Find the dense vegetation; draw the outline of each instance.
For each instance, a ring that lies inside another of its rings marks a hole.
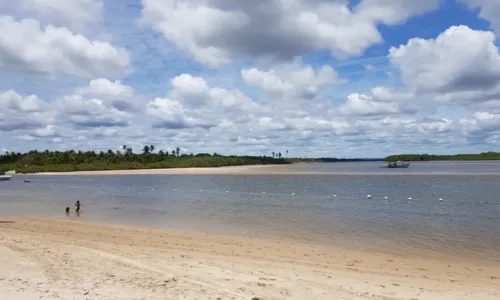
[[[293,162],[282,157],[281,153],[275,154],[271,157],[243,156],[223,156],[216,153],[212,154],[205,153],[193,154],[181,154],[179,148],[169,153],[165,151],[161,150],[155,153],[155,146],[145,146],[141,154],[134,153],[131,148],[124,145],[122,151],[116,151],[108,150],[107,152],[81,151],[50,151],[46,150],[42,152],[35,150],[25,153],[8,152],[0,156],[0,171],[4,172],[10,170],[15,170],[20,173],[53,172],[105,170],[142,169],[165,168],[219,167],[226,166],[251,165],[278,164],[288,164]]]
[[[467,154],[445,155],[441,155],[419,154],[408,154],[392,155],[385,158],[385,161],[433,161],[438,160],[442,161],[457,160],[500,160],[500,152],[484,152],[477,154]]]

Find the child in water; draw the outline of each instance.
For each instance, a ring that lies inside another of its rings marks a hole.
[[[75,204],[76,208],[76,212],[79,212],[80,211],[80,207],[83,207],[82,203],[81,205],[79,199]]]

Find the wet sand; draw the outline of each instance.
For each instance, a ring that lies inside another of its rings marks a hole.
[[[491,172],[489,171],[466,172],[453,170],[430,170],[422,167],[419,172],[412,169],[389,169],[376,165],[368,166],[368,169],[358,170],[352,167],[354,163],[346,168],[341,168],[349,165],[340,163],[336,165],[337,169],[333,168],[327,171],[323,169],[315,169],[309,167],[322,163],[300,163],[302,164],[280,165],[254,165],[240,166],[218,167],[192,168],[143,169],[119,170],[84,171],[62,172],[44,172],[26,175],[94,175],[278,175],[282,176],[287,175],[318,176],[423,176],[427,175],[440,176],[500,176],[500,172],[496,171]]]
[[[230,237],[207,234],[111,225],[55,219],[0,217],[0,299],[241,299],[253,300],[274,299],[392,299],[396,300],[471,299],[491,300],[500,298],[500,267],[487,261],[476,261],[447,257],[445,252],[441,257],[431,257],[350,250],[333,247],[320,247],[276,240]]]
[[[166,175],[170,174],[175,175],[190,175],[227,174],[266,174],[266,172],[272,172],[274,165],[253,165],[251,166],[241,166],[219,167],[197,168],[178,168],[156,169],[144,169],[122,170],[113,170],[91,171],[58,172],[44,172],[33,174],[31,175]]]

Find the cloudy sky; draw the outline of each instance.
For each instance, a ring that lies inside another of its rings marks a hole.
[[[288,150],[291,156],[379,157],[395,153],[454,153],[492,151],[500,149],[500,34],[500,0],[141,0],[1,0],[0,8],[0,152],[52,149],[115,150],[126,144],[138,151],[146,143],[167,151],[179,146],[184,152],[210,152],[259,155]]]

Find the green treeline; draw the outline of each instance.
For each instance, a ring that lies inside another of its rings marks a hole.
[[[461,160],[465,161],[468,160],[500,160],[500,152],[484,152],[477,154],[467,154],[445,155],[418,154],[408,154],[392,155],[385,158],[385,161],[437,161],[435,160],[444,161],[454,161]]]
[[[115,151],[109,150],[106,152],[84,151],[45,151],[41,152],[34,150],[27,153],[22,153],[8,152],[4,155],[0,155],[0,172],[11,170],[21,173],[54,172],[109,170],[140,169],[169,168],[219,167],[228,166],[251,165],[278,164],[288,164],[293,162],[280,157],[252,156],[223,156],[216,153],[212,154],[205,153],[195,154],[181,154],[179,148],[169,153],[161,150],[155,153],[153,146],[148,146],[143,149],[143,153],[139,154],[133,153],[131,148],[124,146],[122,151]]]

